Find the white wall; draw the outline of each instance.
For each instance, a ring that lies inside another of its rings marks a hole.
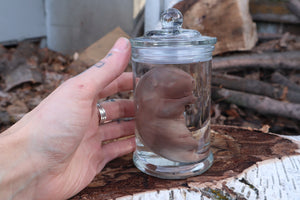
[[[183,0],[148,0],[146,1],[145,12],[145,32],[152,30],[159,29],[161,28],[160,19],[160,14],[165,10],[172,7],[173,6],[177,3]]]
[[[133,17],[134,12],[133,5],[133,0],[104,0],[106,1],[94,0],[46,0],[46,10],[47,16],[46,20],[47,28],[47,43],[49,48],[63,53],[70,54],[82,50],[99,39],[107,33],[115,28],[115,27],[120,26],[125,32],[130,33],[133,27],[134,20]]]
[[[119,26],[126,32],[130,34],[133,28],[135,21],[134,19],[145,4],[145,0],[0,0],[0,42],[5,44],[12,41],[15,42],[30,38],[41,37],[47,37],[47,44],[50,49],[67,54],[71,54],[77,51],[81,51],[118,26]]]
[[[30,38],[42,37],[46,35],[45,17],[44,6],[44,0],[0,0],[0,42],[4,43],[8,43],[20,41],[25,39]]]

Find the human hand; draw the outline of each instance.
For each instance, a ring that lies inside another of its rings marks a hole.
[[[77,76],[70,79],[64,83],[53,92],[34,109],[9,130],[10,133],[17,132],[26,132],[27,138],[24,152],[29,155],[31,161],[36,171],[34,180],[33,189],[30,193],[34,199],[66,199],[76,194],[90,183],[97,173],[99,173],[108,162],[115,158],[131,152],[135,149],[135,142],[134,137],[103,144],[103,141],[119,138],[123,136],[132,135],[134,132],[134,121],[111,122],[99,125],[98,113],[96,106],[98,100],[118,92],[132,89],[132,74],[123,72],[129,61],[130,57],[130,44],[128,40],[124,38],[120,38],[104,59]],[[118,100],[113,102],[105,102],[100,104],[105,108],[108,120],[134,116],[134,106],[132,101],[128,100]]]

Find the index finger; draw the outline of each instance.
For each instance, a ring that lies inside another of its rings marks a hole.
[[[132,72],[124,72],[116,79],[104,88],[99,94],[99,99],[109,96],[118,92],[127,91],[132,90],[133,88],[133,76]]]
[[[98,94],[113,81],[120,76],[125,69],[129,62],[131,53],[130,48],[130,43],[128,39],[121,37],[117,41],[109,52],[106,57],[99,61],[99,62],[92,66],[83,73],[78,75],[77,79],[81,84],[86,85],[89,92],[93,95]]]

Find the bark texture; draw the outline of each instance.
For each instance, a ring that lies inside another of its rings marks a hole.
[[[246,68],[257,68],[274,69],[274,70],[278,69],[282,69],[299,70],[300,68],[300,51],[290,51],[286,52],[270,52],[262,54],[254,54],[234,55],[214,58],[213,63],[213,71],[240,71]]]
[[[220,100],[224,100],[230,103],[236,104],[236,105],[252,109],[262,114],[269,115],[277,115],[298,120],[300,120],[300,104],[285,102],[280,101],[264,96],[246,93],[227,89],[222,88],[222,89],[217,88],[213,88],[212,96],[216,101]]]
[[[121,200],[142,199],[148,200],[159,199],[202,199],[227,198],[248,199],[263,198],[263,193],[269,192],[269,196],[277,195],[294,199],[292,195],[299,195],[300,154],[297,152],[299,145],[289,140],[273,134],[268,134],[261,131],[225,126],[212,126],[212,148],[215,160],[213,165],[208,171],[201,175],[182,180],[164,180],[149,176],[139,171],[133,164],[131,155],[124,156],[109,163],[87,188],[86,188],[71,200],[86,199],[100,200],[107,199],[117,199]],[[265,171],[259,170],[261,165]],[[276,192],[271,189],[275,188]],[[258,183],[262,183],[261,187]]]

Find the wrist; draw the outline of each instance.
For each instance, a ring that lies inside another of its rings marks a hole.
[[[38,169],[40,164],[37,159],[35,159],[33,154],[30,150],[29,146],[29,131],[26,131],[26,126],[21,128],[15,128],[19,125],[12,127],[0,135],[0,195],[0,199],[34,199],[35,190],[34,189],[37,183],[38,177],[42,172]]]

